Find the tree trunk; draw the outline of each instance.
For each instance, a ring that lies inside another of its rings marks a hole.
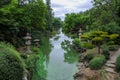
[[[100,46],[98,46],[98,54],[100,54],[101,53],[100,48]]]

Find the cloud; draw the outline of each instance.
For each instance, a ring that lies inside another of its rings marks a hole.
[[[59,7],[57,8],[64,6],[59,4],[53,3],[50,5],[53,7]]]
[[[51,0],[51,6],[55,15],[55,17],[61,17],[62,20],[64,20],[65,14],[75,12],[73,13],[77,13],[83,11],[84,11],[92,7],[92,3],[90,2],[93,0]]]

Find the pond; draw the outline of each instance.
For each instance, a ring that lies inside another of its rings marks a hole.
[[[46,56],[48,57],[44,59],[46,60],[42,60],[39,62],[44,63],[44,66],[42,66],[44,70],[41,70],[40,68],[40,73],[43,75],[40,75],[45,77],[43,77],[44,79],[45,80],[74,80],[73,77],[73,75],[77,72],[77,68],[76,65],[78,61],[78,55],[75,51],[71,49],[70,45],[72,41],[72,39],[63,34],[61,29],[60,28],[60,33],[51,38],[50,37],[50,42],[52,46],[50,53]],[[40,62],[43,61],[45,62]],[[47,74],[42,74],[45,73]]]

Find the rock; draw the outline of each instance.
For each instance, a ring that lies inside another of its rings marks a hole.
[[[98,75],[97,71],[93,70],[89,69],[91,68],[86,68],[83,73],[86,77],[91,78],[94,76],[94,77]]]
[[[111,60],[107,61],[107,64],[115,64],[115,62],[113,61],[109,61]]]
[[[105,64],[106,66],[111,68],[115,68],[115,65],[113,64],[107,64],[109,63]]]
[[[76,65],[77,67],[85,65],[82,63],[80,63]]]
[[[78,72],[73,76],[75,80],[83,75],[82,74],[80,71]]]
[[[76,65],[80,71],[84,70],[85,69],[85,65],[82,63],[80,63]]]
[[[114,68],[106,68],[105,71],[116,74],[116,72],[112,69]]]

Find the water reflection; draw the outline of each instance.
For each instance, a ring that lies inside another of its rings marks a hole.
[[[60,30],[60,33],[56,35],[51,38],[50,39],[49,41],[46,39],[45,38],[43,39],[44,43],[45,44],[41,45],[40,49],[41,47],[41,51],[42,50],[40,55],[39,56],[40,58],[38,62],[37,63],[37,70],[38,70],[37,72],[40,76],[40,78],[34,80],[73,80],[73,76],[77,71],[76,62],[77,64],[77,59],[78,59],[77,55],[73,49],[72,49],[70,45],[72,41],[72,39],[70,39],[70,38],[66,36],[61,32],[63,30]]]
[[[77,60],[77,55],[72,52],[72,51],[68,45],[69,45],[69,44],[61,46],[62,42],[64,42],[64,40],[69,41],[70,44],[72,41],[72,39],[66,36],[61,32],[63,30],[60,30],[60,34],[58,34],[51,38],[50,41],[53,46],[53,47],[50,53],[49,58],[50,56],[48,65],[47,70],[47,75],[46,80],[73,80],[73,76],[77,70],[76,66]],[[64,49],[62,48],[63,46],[64,48]],[[64,47],[65,46],[67,47]]]
[[[64,62],[69,62],[67,63],[71,64],[75,62],[78,61],[78,55],[75,50],[71,47],[71,42],[67,40],[65,40],[65,41],[61,43],[62,48],[65,50],[64,55]]]
[[[45,67],[44,60],[44,56],[42,52],[41,53],[39,56],[39,60],[37,62],[37,72],[40,76],[40,79],[42,80],[46,80],[47,71]],[[39,80],[39,79],[38,78],[38,80]]]

